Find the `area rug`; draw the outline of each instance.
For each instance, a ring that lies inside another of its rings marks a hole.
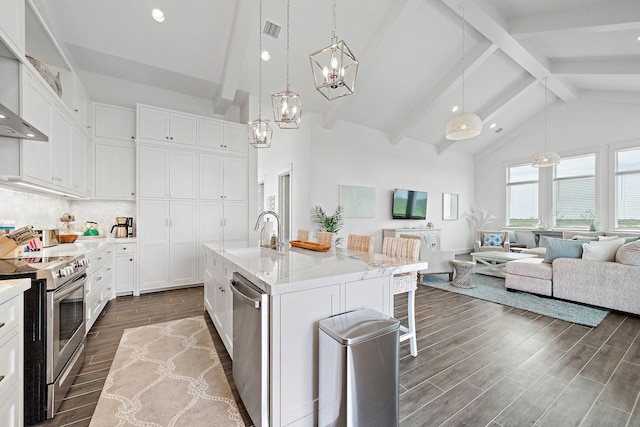
[[[475,287],[470,289],[457,288],[451,285],[446,275],[425,275],[422,283],[432,287],[502,304],[555,318],[587,326],[595,327],[606,317],[610,310],[602,308],[549,298],[518,291],[507,291],[504,284],[504,279],[478,274],[471,274],[472,282]]]
[[[242,419],[214,347],[204,318],[199,316],[125,330],[90,424],[91,427],[136,426],[160,427],[181,426],[244,426]]]

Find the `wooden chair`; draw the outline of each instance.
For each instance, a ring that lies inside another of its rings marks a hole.
[[[317,243],[333,246],[333,243],[334,233],[328,232],[318,231],[317,236]]]
[[[417,343],[415,321],[415,291],[417,287],[417,271],[406,273],[393,275],[394,295],[402,293],[408,293],[408,327],[401,326],[400,342],[410,340],[410,352],[413,357],[417,357]],[[418,261],[420,252],[420,239],[413,239],[390,237],[384,237],[383,242],[382,253],[389,256],[397,258],[403,258]]]
[[[348,236],[347,249],[351,250],[364,252],[373,253],[374,240],[374,236],[364,235],[359,235],[349,234]]]
[[[297,233],[297,240],[304,241],[309,241],[310,239],[310,231],[308,230],[299,229]]]

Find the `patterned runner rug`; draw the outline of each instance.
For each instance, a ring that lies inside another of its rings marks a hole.
[[[140,426],[158,427],[181,426],[244,426],[243,422],[212,341],[204,318],[199,316],[125,330],[89,427]]]
[[[504,279],[478,274],[472,274],[471,277],[474,288],[466,289],[452,286],[448,280],[447,275],[432,274],[434,275],[425,275],[422,283],[425,285],[478,298],[517,308],[582,325],[595,327],[606,317],[610,310],[603,308],[560,300],[519,291],[511,292],[507,291],[504,284]]]

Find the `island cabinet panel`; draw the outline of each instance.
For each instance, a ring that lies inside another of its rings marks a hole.
[[[390,286],[389,276],[384,276],[375,278],[347,283],[345,287],[345,311],[348,311],[365,308],[371,308],[381,312],[386,312],[388,307],[393,305],[392,296],[389,290]]]
[[[328,317],[342,312],[340,283],[332,284],[328,283],[325,287],[289,293],[273,297],[273,317],[274,341],[273,346],[274,384],[272,403],[280,406],[273,414],[281,414],[282,420],[274,421],[273,425],[288,425],[314,412],[314,406],[317,399],[318,333],[317,322]]]

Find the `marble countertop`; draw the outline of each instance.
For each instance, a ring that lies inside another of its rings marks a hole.
[[[31,279],[12,279],[10,280],[0,280],[0,304],[1,304],[17,296],[21,293],[25,291],[30,288],[31,284]]]
[[[87,255],[93,251],[106,245],[111,245],[117,243],[135,243],[137,238],[118,238],[106,237],[104,238],[99,238],[87,239],[79,238],[73,243],[62,244],[42,249],[41,251],[37,251],[38,254],[46,257],[55,256],[64,256]]]
[[[267,293],[272,295],[310,288],[335,282],[349,282],[419,270],[428,268],[428,262],[388,257],[382,254],[373,254],[343,249],[333,249],[327,252],[319,252],[297,248],[287,248],[279,251],[239,243],[235,245],[204,244],[204,246],[212,249],[234,265],[234,271],[240,272]]]

